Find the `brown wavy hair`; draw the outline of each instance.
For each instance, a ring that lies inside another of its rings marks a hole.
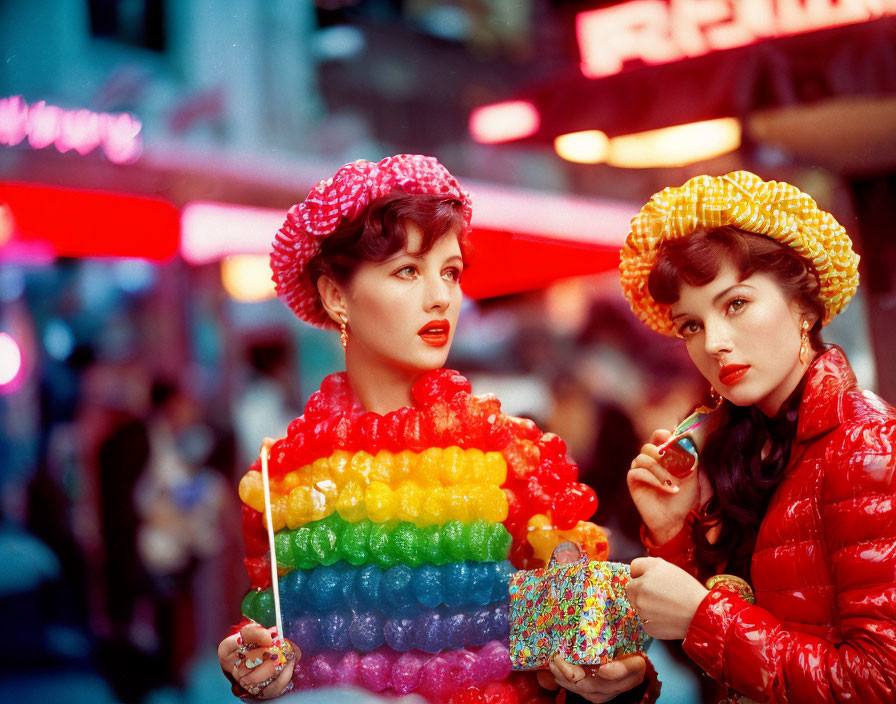
[[[703,570],[716,573],[720,568],[748,579],[750,562],[759,528],[769,502],[787,467],[797,426],[797,415],[802,393],[802,382],[773,418],[766,417],[756,406],[739,407],[725,400],[725,421],[708,437],[700,455],[700,467],[705,470],[713,489],[713,495],[699,512],[701,517],[692,526],[697,559]],[[779,284],[787,300],[796,302],[805,312],[816,316],[816,321],[809,332],[811,346],[816,353],[824,348],[819,334],[825,309],[819,296],[820,284],[813,268],[793,249],[767,237],[728,226],[698,230],[686,238],[662,243],[648,281],[649,292],[658,303],[671,304],[678,300],[682,283],[698,287],[710,283],[718,274],[723,264],[730,262],[743,280],[755,273],[769,274]],[[720,526],[719,538],[711,544],[707,539],[707,531],[714,526]],[[770,448],[765,457],[749,448]]]
[[[422,236],[419,253],[426,253],[444,236],[454,229],[461,234],[465,228],[461,202],[454,197],[428,194],[408,194],[397,189],[388,195],[373,201],[359,217],[341,222],[333,232],[321,242],[321,251],[309,260],[307,270],[313,284],[322,276],[326,275],[343,285],[348,284],[363,261],[382,262],[407,246],[406,224],[412,223],[418,227]],[[459,242],[465,263],[469,246],[465,236],[459,236]]]

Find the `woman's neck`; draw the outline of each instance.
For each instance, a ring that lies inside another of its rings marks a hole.
[[[349,347],[346,357],[346,370],[349,383],[365,411],[384,415],[400,408],[413,405],[411,390],[414,382],[419,375],[419,371],[409,370],[371,363],[356,358]]]
[[[760,402],[756,404],[759,410],[765,415],[771,418],[775,417],[779,412],[783,404],[794,392],[799,387],[807,372],[816,358],[813,356],[807,363],[798,363],[782,384],[777,387],[774,392]]]

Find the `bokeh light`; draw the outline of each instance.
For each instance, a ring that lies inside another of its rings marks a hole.
[[[269,262],[269,257],[265,255],[236,255],[225,258],[221,263],[221,281],[227,293],[235,300],[243,302],[257,302],[272,298],[276,295]]]
[[[610,165],[622,168],[650,168],[682,166],[712,158],[736,150],[741,144],[741,124],[736,118],[722,118],[692,123],[616,137],[610,140],[607,161]]]
[[[606,134],[599,130],[588,130],[561,135],[556,138],[554,144],[556,152],[561,158],[577,163],[596,164],[606,160],[608,152],[609,140]]]
[[[4,332],[0,334],[0,387],[8,385],[18,378],[22,370],[23,362],[21,351],[19,346],[12,336]]]
[[[469,121],[469,130],[473,138],[478,142],[488,144],[505,142],[524,138],[535,134],[540,126],[540,118],[537,110],[532,103],[525,101],[508,101],[480,107],[472,111]]]

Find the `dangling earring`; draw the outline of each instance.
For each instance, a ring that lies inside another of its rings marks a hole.
[[[347,348],[347,344],[348,338],[347,329],[348,319],[345,313],[340,313],[339,315],[341,320],[340,331],[340,342],[344,350]]]
[[[803,320],[801,324],[801,342],[799,352],[799,360],[801,364],[805,364],[807,360],[810,349],[809,331],[810,325],[808,320]]]

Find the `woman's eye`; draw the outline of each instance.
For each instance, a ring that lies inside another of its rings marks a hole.
[[[737,298],[730,301],[728,305],[728,309],[730,313],[736,313],[740,311],[744,308],[747,303],[748,302],[744,299]]]
[[[455,267],[451,267],[443,272],[443,276],[446,280],[454,282],[458,282],[461,277],[461,270]]]
[[[696,321],[690,320],[681,325],[678,329],[678,332],[680,336],[686,339],[699,331],[700,327]]]
[[[403,278],[412,278],[417,272],[417,268],[413,265],[408,265],[395,272],[395,274]]]

